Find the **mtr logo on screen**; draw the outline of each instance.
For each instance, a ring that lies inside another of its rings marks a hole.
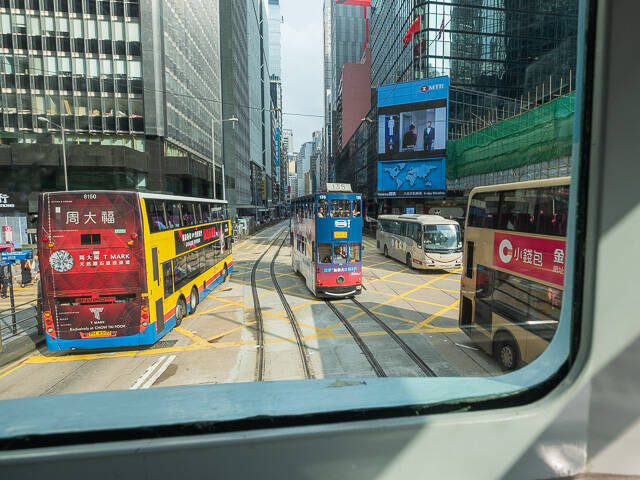
[[[422,85],[419,90],[423,93],[429,92],[427,91],[432,90],[442,90],[446,89],[444,83],[438,83],[440,84],[435,84],[430,86],[428,85]]]

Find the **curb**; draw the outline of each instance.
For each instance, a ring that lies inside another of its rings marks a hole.
[[[25,336],[11,342],[4,346],[2,351],[0,351],[0,367],[8,364],[20,358],[25,355],[34,351],[40,346],[44,344],[45,340],[44,336]]]

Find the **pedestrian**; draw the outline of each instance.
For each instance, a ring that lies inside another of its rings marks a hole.
[[[30,260],[26,259],[24,260],[20,260],[21,278],[20,286],[23,288],[27,285],[30,285],[32,281],[31,268],[31,264]]]
[[[11,266],[8,264],[0,265],[0,280],[2,288],[1,295],[2,298],[7,298],[8,287],[12,277]]]
[[[40,276],[39,267],[39,259],[37,255],[34,255],[31,266],[31,270],[32,276],[34,281],[38,281]]]

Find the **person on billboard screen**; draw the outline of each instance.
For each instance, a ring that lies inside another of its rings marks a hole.
[[[402,148],[408,150],[413,150],[417,142],[417,135],[415,132],[415,125],[411,124],[408,131],[404,134]]]
[[[427,126],[424,130],[424,149],[427,150],[432,150],[433,148],[433,143],[435,139],[435,128],[432,127],[432,125],[431,121],[427,121]]]

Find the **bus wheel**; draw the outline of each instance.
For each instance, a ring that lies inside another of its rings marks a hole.
[[[406,264],[409,269],[413,268],[412,265],[412,261],[411,254],[407,254],[406,260]]]
[[[176,318],[176,326],[179,326],[186,315],[186,303],[183,297],[180,297],[177,302],[175,314]]]
[[[194,286],[192,289],[190,297],[190,314],[196,313],[195,312],[199,303],[199,296],[197,288]]]
[[[519,355],[517,347],[513,339],[502,337],[495,343],[494,352],[494,356],[504,371],[513,371],[518,367],[519,361]]]
[[[386,245],[384,247],[384,256],[386,257],[390,256],[388,254],[388,249]]]

